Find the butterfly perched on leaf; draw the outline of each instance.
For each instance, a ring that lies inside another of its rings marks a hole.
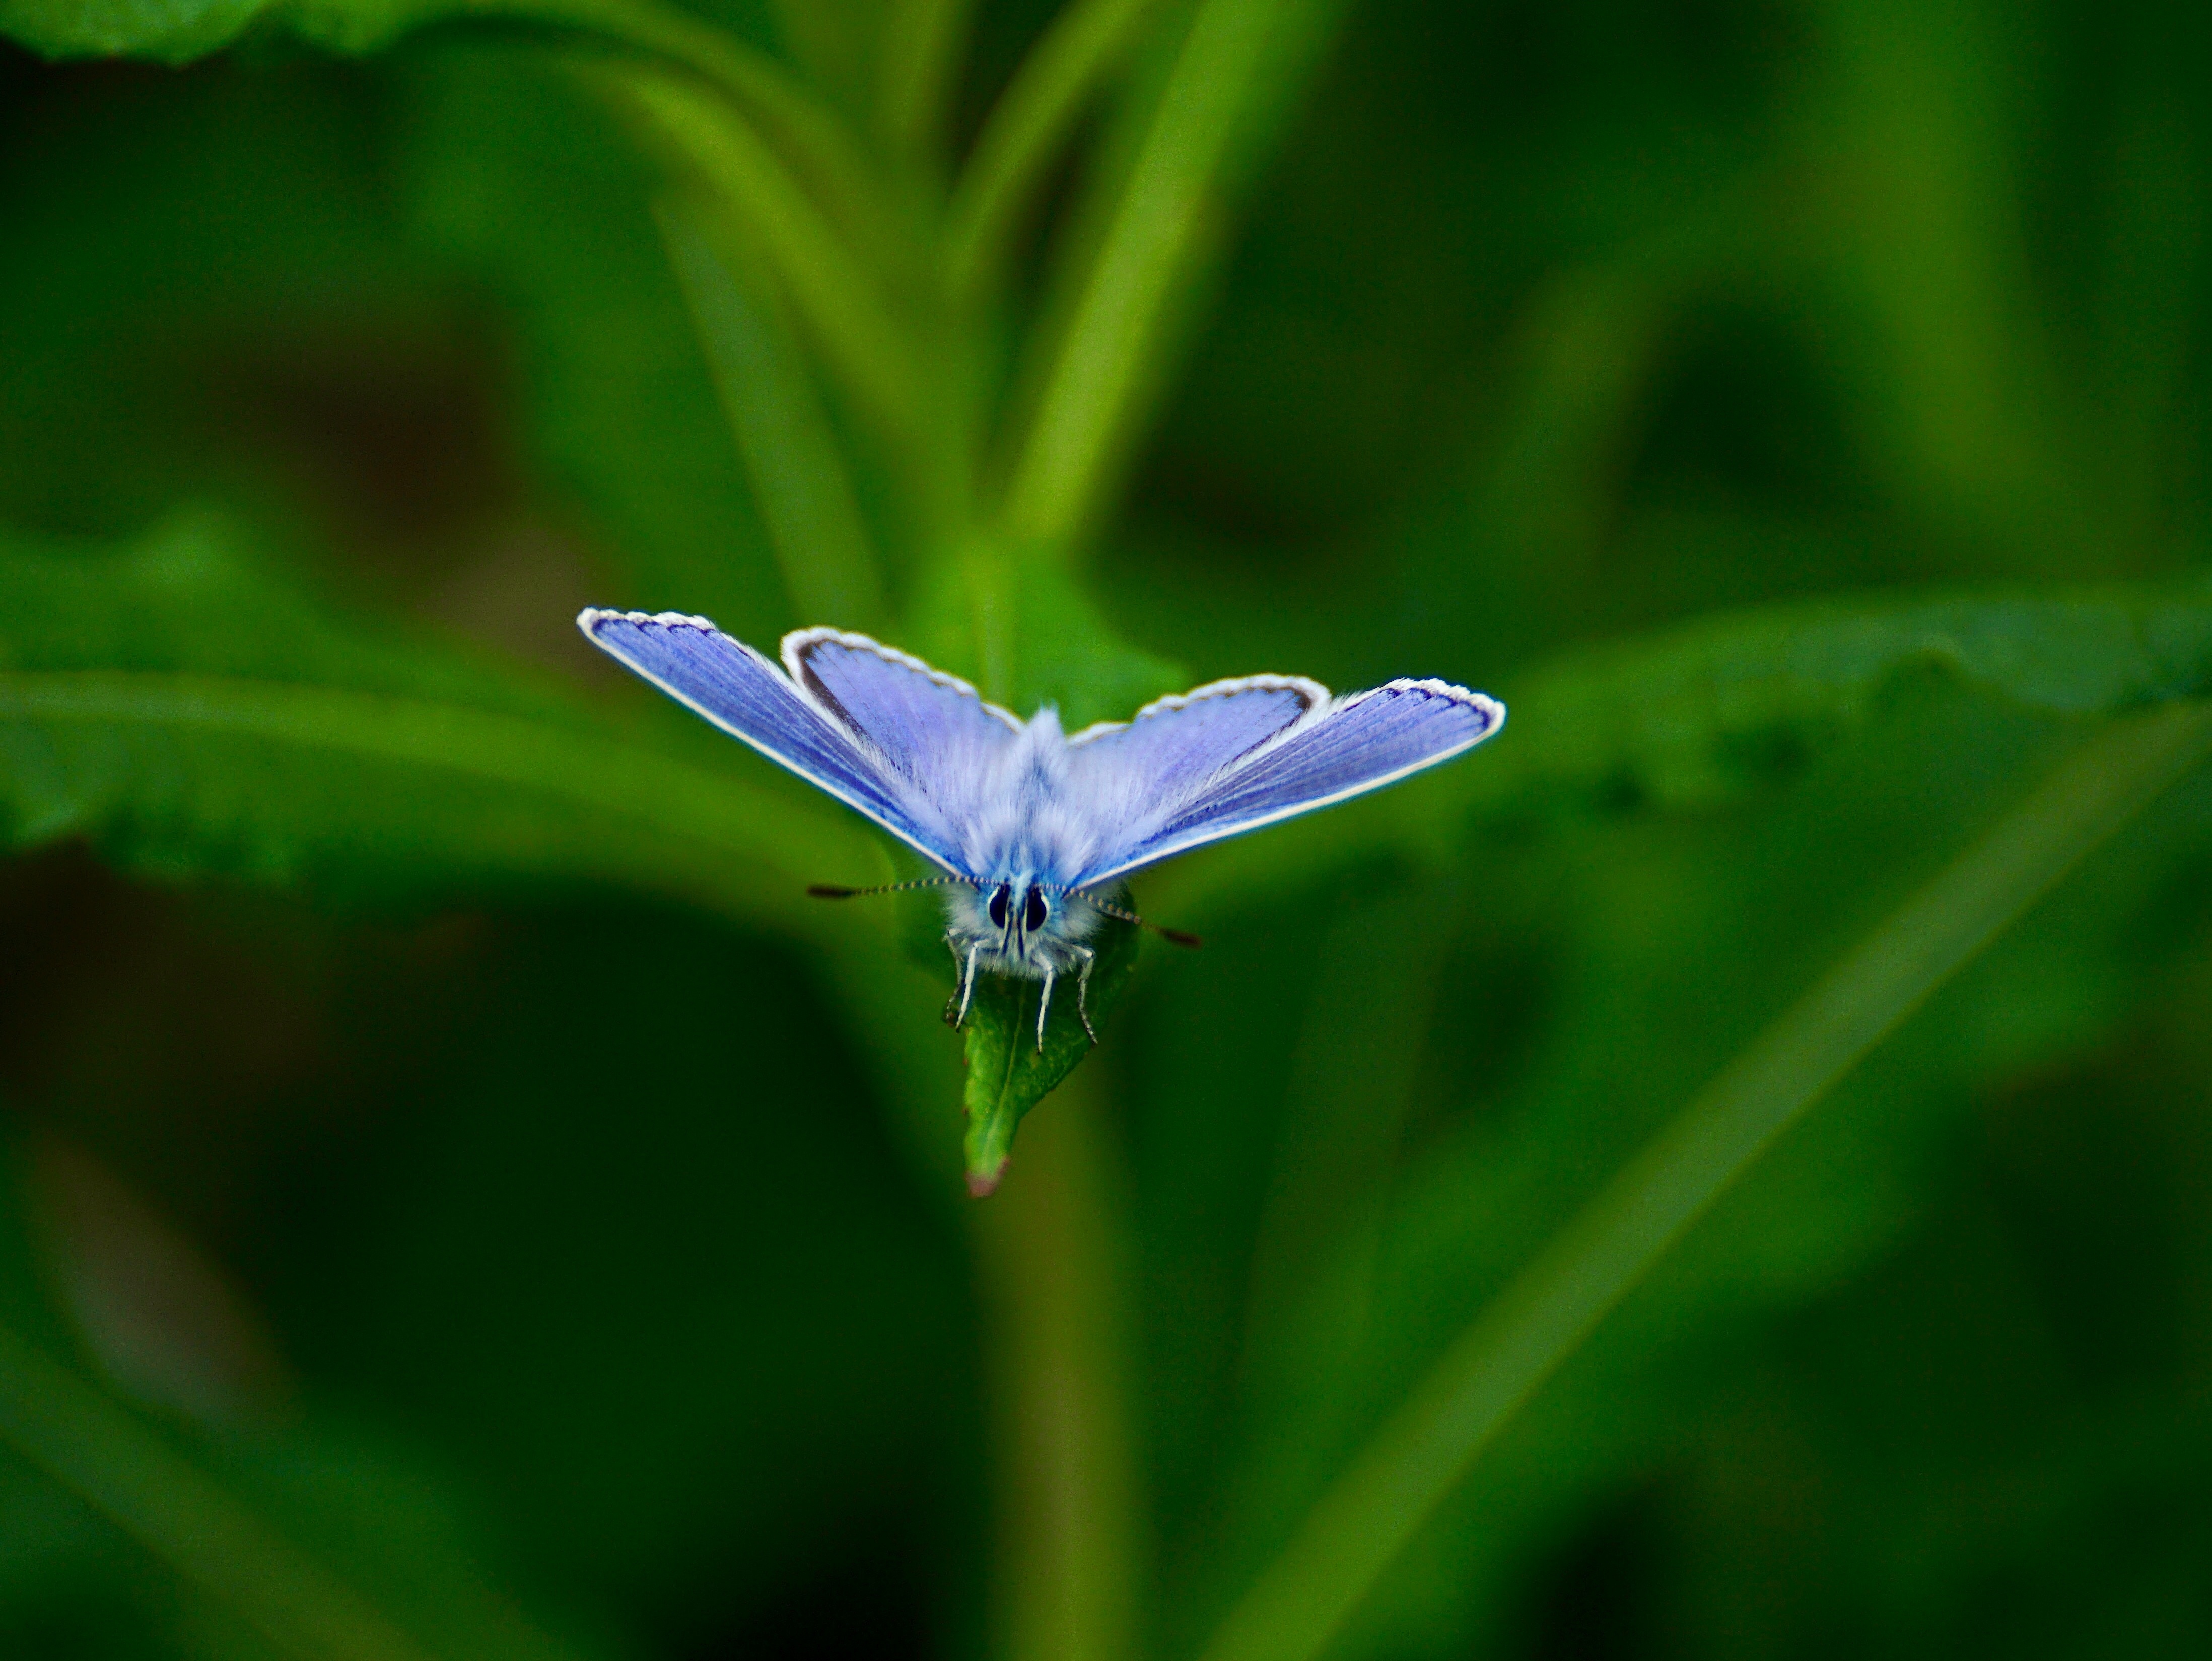
[[[1498,731],[1506,711],[1491,697],[1437,680],[1401,680],[1339,697],[1307,678],[1264,674],[1221,681],[1146,705],[1127,722],[1103,722],[1066,734],[1050,705],[1026,721],[982,698],[970,684],[862,635],[817,627],[784,636],[781,665],[695,616],[586,610],[578,623],[587,636],[635,672],[899,838],[944,874],[903,886],[942,886],[958,981],[946,1019],[964,1021],[980,971],[1042,981],[1036,1037],[1041,1050],[1054,983],[1073,976],[1085,1028],[1091,1029],[1085,995],[1097,954],[1090,942],[1109,916],[1139,922],[1121,902],[1123,879],[1175,855],[1370,792],[1459,755]],[[816,888],[824,898],[882,891]]]

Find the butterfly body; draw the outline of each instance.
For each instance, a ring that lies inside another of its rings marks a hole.
[[[635,672],[890,832],[945,873],[929,881],[947,890],[947,943],[961,969],[949,1019],[964,1019],[979,970],[1042,981],[1039,1046],[1054,983],[1073,973],[1084,988],[1096,952],[1087,943],[1109,916],[1126,915],[1113,899],[1125,876],[1176,855],[1368,792],[1457,755],[1498,731],[1505,712],[1493,699],[1438,681],[1403,680],[1338,699],[1304,678],[1265,675],[1222,681],[1145,706],[1129,722],[1103,722],[1068,735],[1049,705],[1026,721],[982,698],[971,685],[863,636],[817,628],[785,636],[781,667],[697,617],[590,610],[578,618],[584,633]]]

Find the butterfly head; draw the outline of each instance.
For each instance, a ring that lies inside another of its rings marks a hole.
[[[981,964],[1000,972],[1031,977],[1066,973],[1079,966],[1086,954],[1082,943],[1097,930],[1105,914],[1083,894],[1043,882],[1032,872],[1021,872],[947,889],[948,937],[957,954],[965,958],[972,949]]]

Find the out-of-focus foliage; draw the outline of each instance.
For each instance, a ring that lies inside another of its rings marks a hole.
[[[1454,1344],[1804,991],[2133,714],[2212,693],[2212,23],[2187,7],[1257,0],[193,5],[1,0],[0,712],[0,1651],[79,1657],[1200,1656]],[[1879,1043],[1559,1363],[1336,1625],[1284,1633],[1284,1652],[1334,1657],[2196,1653],[2212,1642],[2212,776],[2165,792]],[[568,624],[583,603],[701,611],[757,643],[804,622],[868,628],[1015,703],[1087,723],[1219,674],[1446,675],[1511,706],[1501,738],[1438,775],[1139,878],[1145,914],[1206,936],[1193,954],[1128,932],[1094,983],[1095,1052],[1063,992],[1040,1056],[1034,989],[989,983],[964,1040],[938,1021],[951,973],[927,896],[814,906],[803,888],[913,874],[851,818],[597,661]]]
[[[181,522],[130,555],[0,551],[0,590],[11,613],[41,626],[18,629],[4,669],[9,816],[19,846],[93,835],[120,864],[177,875],[236,873],[277,882],[308,879],[327,891],[380,879],[391,885],[619,870],[639,887],[666,886],[738,912],[789,912],[799,875],[817,861],[866,857],[852,829],[794,791],[758,791],[652,748],[556,691],[412,630],[344,628],[242,557],[221,524]]]

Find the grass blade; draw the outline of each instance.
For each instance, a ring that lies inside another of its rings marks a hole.
[[[1050,542],[1066,540],[1082,528],[1107,487],[1111,465],[1147,382],[1170,306],[1200,248],[1238,120],[1257,91],[1280,0],[1202,0],[1182,46],[1051,364],[1007,494],[1004,518],[1011,535]]]
[[[1230,1615],[1205,1653],[1205,1661],[1301,1661],[1319,1652],[1481,1451],[1670,1247],[1793,1122],[1938,987],[2019,916],[2081,859],[2212,750],[2212,705],[2189,701],[2118,720],[2087,742],[2024,802],[1896,912],[1761,1035],[1572,1221],[1463,1333],[1358,1455]]]
[[[479,15],[507,15],[562,23],[678,64],[731,94],[808,179],[840,222],[872,222],[881,216],[877,188],[865,156],[847,125],[782,64],[716,24],[678,7],[650,0],[465,0],[464,9]]]
[[[1042,184],[1084,111],[1140,36],[1158,0],[1073,0],[1036,44],[994,107],[960,177],[947,216],[944,257],[947,284],[955,295],[969,296],[994,276],[1014,228]]]
[[[955,88],[961,50],[972,26],[977,0],[900,0],[888,9],[878,46],[878,109],[879,126],[895,146],[926,162],[934,161],[944,139],[947,106]]]
[[[705,213],[672,198],[659,204],[656,216],[774,545],[789,594],[802,621],[867,630],[878,626],[884,600],[869,540],[837,441],[807,363],[793,339],[771,278],[729,237],[715,237]]]
[[[894,432],[913,433],[921,405],[914,354],[877,286],[817,204],[742,113],[686,81],[647,67],[605,68],[586,73],[613,96],[618,107],[638,120],[648,139],[732,210],[755,234],[798,311],[847,385],[869,411]]]
[[[0,1439],[131,1535],[173,1570],[256,1628],[282,1652],[308,1661],[433,1661],[433,1654],[368,1601],[129,1415],[7,1328],[0,1326]],[[543,1640],[508,1651],[553,1658],[562,1652]]]

